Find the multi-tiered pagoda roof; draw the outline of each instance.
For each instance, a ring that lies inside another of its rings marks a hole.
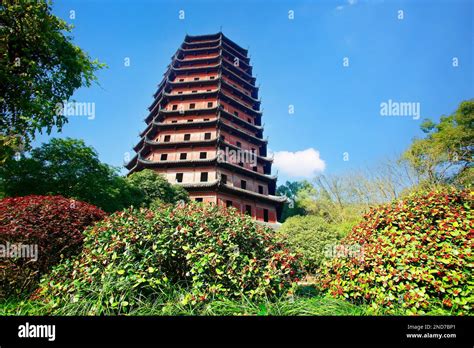
[[[150,106],[144,131],[140,133],[140,140],[134,148],[137,154],[126,166],[130,173],[148,168],[161,172],[170,182],[180,184],[188,190],[192,199],[235,207],[259,220],[270,222],[276,222],[286,198],[275,195],[276,177],[271,175],[272,160],[267,153],[267,140],[263,136],[261,104],[247,51],[220,33],[211,35],[186,36],[184,41],[173,56],[170,64],[154,95],[154,100]]]

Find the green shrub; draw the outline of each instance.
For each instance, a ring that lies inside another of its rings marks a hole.
[[[59,196],[31,196],[0,199],[0,297],[19,296],[32,291],[37,286],[41,276],[46,273],[63,258],[71,257],[80,253],[83,239],[83,230],[97,221],[105,217],[105,212],[92,205]],[[18,254],[19,249],[30,252],[28,254]]]
[[[177,206],[163,205],[156,209],[125,210],[114,214],[86,231],[83,254],[75,260],[65,262],[54,269],[50,276],[43,280],[42,287],[35,297],[62,307],[72,301],[89,306],[88,314],[115,313],[124,313],[134,310],[143,297],[152,302],[154,297],[181,289],[187,294],[181,298],[182,304],[198,305],[214,298],[240,298],[244,296],[254,299],[283,295],[301,274],[299,262],[280,240],[276,238],[273,231],[242,215],[234,209],[227,210],[216,205],[193,203]]]
[[[344,232],[339,230],[337,225],[330,224],[323,218],[319,216],[309,215],[305,216],[294,216],[287,219],[282,225],[278,232],[288,243],[294,251],[302,255],[302,260],[307,272],[311,273],[315,273],[317,269],[325,258],[326,247],[336,244]]]
[[[375,308],[382,307],[392,310],[400,308],[407,314],[421,314],[429,312],[437,312],[443,314],[472,314],[474,302],[474,289],[473,272],[474,260],[472,252],[474,231],[471,209],[474,197],[474,191],[456,191],[451,189],[426,193],[413,194],[402,201],[398,201],[372,209],[341,243],[347,247],[361,245],[363,254],[358,257],[339,257],[332,260],[322,269],[320,280],[323,289],[327,289],[334,296],[347,298],[356,303],[369,303]]]

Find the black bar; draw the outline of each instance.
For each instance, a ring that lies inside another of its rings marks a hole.
[[[331,346],[340,345],[348,346],[361,345],[394,346],[407,345],[421,347],[445,346],[453,347],[460,346],[473,347],[474,340],[473,317],[294,317],[131,317],[120,316],[116,317],[0,317],[0,348],[7,348],[19,345],[24,346],[91,345],[129,345],[133,346],[150,344],[169,345],[217,345],[225,346],[235,344],[240,345],[284,345],[290,347],[301,344],[322,344]],[[50,343],[47,338],[18,338],[19,326],[27,323],[37,325],[55,325],[55,340]],[[435,338],[437,334],[457,336]],[[422,335],[417,339],[406,335]]]

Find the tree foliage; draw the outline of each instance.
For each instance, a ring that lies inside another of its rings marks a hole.
[[[32,1],[28,0],[3,0],[0,4],[0,119],[1,137],[0,146],[8,148],[0,150],[2,154],[7,151],[11,141],[7,138],[20,138],[26,149],[36,133],[45,129],[49,135],[54,125],[60,129],[67,122],[67,118],[58,112],[58,104],[68,100],[75,90],[83,86],[90,86],[96,79],[95,72],[104,66],[96,60],[92,60],[82,49],[72,43],[72,38],[69,34],[73,27],[51,13],[51,3],[43,0]]]
[[[311,187],[310,183],[306,181],[295,181],[291,182],[287,180],[284,185],[280,185],[277,189],[277,195],[284,196],[290,199],[290,204],[285,204],[282,213],[281,218],[281,222],[283,222],[288,218],[292,216],[299,215],[305,215],[305,210],[299,203],[296,199],[298,192],[304,189]]]
[[[311,273],[315,273],[326,257],[326,248],[330,247],[336,244],[338,240],[346,234],[346,231],[339,230],[337,225],[328,223],[325,219],[319,216],[309,215],[305,216],[294,216],[287,219],[277,231],[295,252],[302,255],[303,264],[307,272]]]
[[[141,194],[136,199],[139,201],[141,206],[148,207],[153,204],[168,203],[175,203],[179,201],[188,201],[189,197],[188,193],[182,186],[170,184],[162,175],[152,170],[145,169],[143,170],[132,174],[126,178],[127,183],[136,189]]]
[[[372,206],[389,202],[405,195],[414,187],[419,186],[420,178],[407,161],[396,159],[386,159],[377,165],[369,168],[351,171],[341,175],[331,174],[327,175],[321,174],[314,179],[311,184],[304,186],[297,194],[295,200],[297,206],[304,210],[304,214],[322,216],[328,223],[345,224],[349,225],[354,223]]]
[[[108,212],[113,212],[132,205],[148,207],[150,204],[173,203],[180,200],[187,201],[188,195],[185,189],[177,185],[170,184],[163,176],[150,170],[145,170],[133,174],[126,178],[119,175],[117,169],[101,162],[95,149],[87,145],[81,140],[68,138],[62,139],[55,138],[32,150],[28,156],[24,156],[18,159],[9,159],[0,169],[0,182],[5,196],[24,196],[32,194],[41,195],[61,195],[65,197],[78,199],[95,205]]]
[[[108,212],[119,210],[132,204],[139,204],[140,191],[128,185],[124,178],[118,175],[117,169],[100,162],[97,152],[93,148],[88,146],[81,140],[68,138],[63,139],[55,138],[32,150],[30,156],[24,156],[18,160],[12,159],[8,160],[0,170],[0,176],[5,196],[23,196],[32,194],[43,195],[62,195],[69,198],[75,198],[95,205]]]
[[[415,169],[423,179],[423,183],[425,187],[442,184],[454,184],[460,186],[470,186],[474,180],[473,158],[474,152],[474,100],[469,100],[461,103],[456,111],[451,115],[441,117],[438,123],[426,119],[421,126],[422,131],[427,135],[422,139],[415,139],[403,156]]]

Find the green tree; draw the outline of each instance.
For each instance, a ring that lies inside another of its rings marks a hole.
[[[306,216],[294,216],[287,219],[277,231],[290,246],[292,250],[302,255],[303,263],[307,271],[311,273],[315,273],[320,265],[325,260],[327,248],[335,246],[340,238],[346,234],[346,231],[339,230],[337,225],[328,223],[325,219],[319,216],[308,215]]]
[[[411,164],[423,179],[423,184],[428,187],[435,186],[442,184],[453,184],[459,186],[470,186],[474,180],[473,162],[474,148],[474,99],[461,103],[456,111],[451,116],[442,116],[438,123],[426,119],[421,126],[422,131],[427,135],[422,139],[415,139],[411,145],[403,155],[403,158]]]
[[[140,194],[139,199],[141,205],[147,207],[153,204],[168,203],[175,203],[181,200],[188,201],[189,197],[187,191],[182,187],[178,185],[172,185],[160,174],[152,170],[145,169],[143,170],[132,174],[126,178],[127,183],[141,193]]]
[[[329,176],[321,175],[314,179],[314,185],[307,186],[298,192],[296,199],[297,205],[303,208],[306,214],[318,216],[323,218],[329,223],[336,224],[351,223],[358,219],[361,214],[364,210],[365,206],[359,199],[353,196],[353,187],[351,183],[355,176],[351,175],[340,176],[332,175]]]
[[[0,130],[0,161],[4,162],[12,153],[23,147],[27,149],[36,132],[46,129],[48,135],[55,126],[60,130],[67,121],[66,117],[59,112],[59,105],[70,98],[75,90],[83,86],[90,86],[96,79],[95,72],[105,66],[96,60],[92,60],[82,49],[72,43],[72,38],[69,34],[73,27],[51,13],[51,2],[24,0],[1,0],[0,5]],[[18,146],[11,138],[20,138],[22,147]]]
[[[350,226],[359,220],[359,218],[373,206],[392,201],[406,195],[411,190],[420,184],[419,176],[407,161],[389,158],[372,167],[351,171],[341,175],[320,175],[315,178],[312,184],[299,191],[295,199],[298,206],[303,208],[306,214],[320,216],[330,223],[345,224]]]
[[[281,196],[285,196],[290,199],[290,204],[285,204],[282,213],[281,217],[281,221],[284,222],[288,218],[292,216],[299,215],[304,215],[305,211],[303,207],[299,205],[296,199],[298,192],[304,189],[310,188],[311,184],[307,181],[303,180],[304,181],[294,181],[292,182],[288,181],[283,185],[278,186],[277,191],[277,195]]]
[[[52,138],[49,143],[42,144],[40,147],[33,149],[28,157],[24,156],[17,160],[9,158],[0,170],[0,177],[5,196],[23,196],[31,194],[57,194],[91,203],[108,212],[116,211],[133,204],[140,204],[141,191],[132,186],[122,177],[118,175],[118,169],[100,162],[96,151],[91,147],[85,145],[83,141],[69,138],[63,139]]]

